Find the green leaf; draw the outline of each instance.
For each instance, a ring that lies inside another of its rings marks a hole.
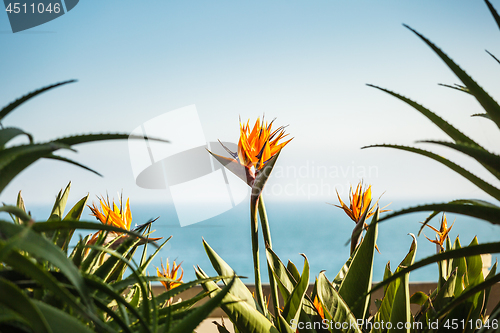
[[[500,17],[495,9],[491,4],[489,1],[490,0],[485,0],[486,3],[488,8],[493,16],[499,28],[500,28]]]
[[[96,271],[91,274],[94,275],[100,279],[107,283],[111,282],[110,277],[120,263],[127,263],[120,258],[125,258],[130,259],[128,255],[130,252],[134,251],[138,244],[140,240],[135,240],[128,238],[116,248],[115,253],[119,255],[107,258],[107,260],[98,267]]]
[[[449,303],[443,308],[439,311],[436,317],[440,318],[463,302],[473,297],[482,291],[486,290],[500,281],[500,274],[498,274],[488,279],[469,288],[466,288],[462,294],[454,299],[453,301]]]
[[[90,168],[75,161],[68,158],[52,154],[47,154],[49,155],[43,156],[43,158],[55,160],[64,162],[69,163],[91,172],[97,175],[98,176],[102,177],[102,175],[98,172],[93,169]]]
[[[436,125],[451,138],[456,142],[460,142],[467,143],[470,145],[480,147],[478,144],[439,116],[433,112],[419,104],[401,95],[394,92],[374,85],[368,84],[368,86],[378,89],[387,93],[401,100],[411,106],[434,123]]]
[[[84,258],[85,250],[86,250],[85,245],[90,239],[91,235],[87,235],[86,237],[82,239],[80,234],[79,236],[80,240],[78,242],[72,252],[68,258],[73,262],[76,267],[81,268],[82,262]]]
[[[390,321],[392,324],[392,328],[387,333],[400,332],[410,332],[410,328],[398,328],[398,323],[410,323],[411,321],[410,303],[409,290],[409,282],[408,277],[406,274],[404,277],[400,278],[400,282],[397,288],[392,308]]]
[[[288,259],[287,265],[287,269],[293,277],[294,280],[292,281],[297,281],[300,279],[300,274],[298,270],[294,264],[289,260]],[[294,284],[295,286],[296,282]]]
[[[279,258],[271,249],[267,248],[266,253],[269,266],[275,276],[278,283],[278,287],[285,303],[287,302],[297,282],[292,275],[284,265]]]
[[[89,195],[88,193],[84,198],[80,199],[70,210],[64,218],[65,221],[78,220],[80,219],[88,199]],[[75,229],[61,229],[56,240],[56,245],[59,247],[67,254],[68,247],[72,237]]]
[[[467,273],[469,285],[484,281],[484,278],[482,272],[483,265],[482,260],[480,255],[476,255],[474,256],[470,256],[466,257],[467,269]],[[472,241],[469,246],[474,246],[478,244],[477,236]]]
[[[19,164],[19,160],[20,161],[27,157],[36,157],[36,159],[40,158],[57,150],[62,149],[66,149],[73,150],[69,145],[58,143],[48,142],[50,143],[27,144],[23,145],[19,145],[7,148],[0,150],[0,170],[5,171],[9,165],[12,169],[12,163]]]
[[[150,309],[155,306],[154,301],[150,300],[148,297],[144,297],[144,295],[150,295],[149,289],[146,281],[144,276],[140,275],[137,271],[137,266],[132,258],[128,258],[124,257],[118,252],[102,246],[96,245],[88,245],[89,248],[93,248],[100,251],[110,255],[112,257],[116,258],[127,265],[127,267],[135,278],[137,282],[136,286],[139,288],[143,297],[137,301],[142,301],[141,306],[143,313],[143,317],[146,318],[147,322],[151,324],[151,316]]]
[[[277,325],[278,323],[279,331],[282,333],[295,333],[296,331],[292,330],[288,323],[279,312],[278,314],[278,320]]]
[[[90,247],[87,240],[82,246],[84,247],[83,258],[85,259],[80,263],[79,267],[80,271],[81,271],[87,274],[91,274],[96,268],[98,259],[101,257],[102,253],[98,249],[94,247]],[[94,245],[103,245],[107,235],[107,233],[99,233]]]
[[[200,293],[193,297],[186,300],[180,301],[162,308],[160,308],[159,312],[159,316],[169,315],[168,314],[169,310],[173,313],[184,311],[189,309],[198,302],[209,295],[208,291],[203,293]]]
[[[142,299],[141,290],[142,289],[138,286],[140,285],[135,285],[131,288],[130,293],[133,296],[129,299],[127,299],[127,300],[132,307],[133,307],[139,308],[139,305]]]
[[[237,161],[235,159],[229,158],[212,153],[211,151],[207,150],[215,159],[227,169],[250,186],[251,186],[254,180],[246,167],[242,165]]]
[[[498,200],[500,200],[500,189],[499,189],[478,177],[463,168],[455,163],[434,153],[425,150],[407,146],[388,144],[384,144],[380,145],[371,145],[362,148],[381,147],[386,147],[398,149],[411,152],[428,157],[445,165],[465,178],[481,189],[485,192],[493,197]]]
[[[115,324],[122,328],[123,332],[128,333],[132,333],[131,329],[129,327],[125,322],[116,312],[116,311],[108,307],[104,303],[97,299],[94,300],[97,308],[98,308],[102,311],[109,317],[107,321],[107,325],[108,329],[110,332],[114,332],[116,330],[111,330],[112,323],[113,324]]]
[[[244,301],[253,308],[256,309],[257,305],[251,293],[242,281],[237,277],[229,279],[228,276],[234,276],[235,274],[234,270],[212,249],[204,239],[203,241],[203,245],[208,256],[213,266],[217,273],[221,276],[227,276],[223,280],[226,285],[230,281],[234,280],[234,286],[230,293],[240,299]]]
[[[49,143],[45,144],[33,144],[13,147],[2,150],[0,150],[0,171],[2,175],[0,179],[0,194],[13,178],[14,178],[27,167],[39,159],[50,154],[55,151],[61,149],[67,149],[72,150],[69,146],[59,143]]]
[[[82,315],[98,323],[99,319],[91,312],[89,308],[83,306],[80,301],[77,301],[75,297],[64,288],[62,286],[49,272],[33,262],[28,258],[17,252],[11,252],[3,261],[18,272],[30,277],[45,288],[45,290],[53,293],[56,297],[64,302]]]
[[[317,333],[317,330],[322,331],[318,328],[322,325],[324,326],[325,324],[322,320],[317,310],[313,305],[311,309],[308,305],[304,304],[300,313],[299,318],[299,322],[305,323],[305,327],[299,330],[299,333]],[[306,298],[303,299],[306,300]]]
[[[497,262],[495,262],[495,263],[491,268],[491,269],[485,278],[485,281],[494,277],[496,273],[497,266]],[[488,303],[490,292],[491,292],[491,288],[487,288],[486,290],[485,288],[485,299],[484,306],[485,304],[485,309],[486,311],[486,306]]]
[[[492,205],[490,206],[482,206],[469,204],[449,203],[438,203],[436,204],[429,204],[411,207],[394,212],[385,216],[379,220],[379,223],[394,217],[413,212],[428,211],[452,212],[478,218],[489,222],[493,224],[500,224],[500,207]]]
[[[398,323],[407,323],[411,322],[410,300],[409,289],[409,272],[398,279],[395,284],[394,297],[391,308],[390,321],[392,324],[392,328],[388,332],[410,332],[409,328],[404,328],[398,329],[397,327]],[[415,258],[417,246],[416,237],[412,234],[409,235],[413,238],[413,240],[408,253],[395,271],[396,274],[413,263]]]
[[[320,272],[317,281],[317,295],[320,302],[324,307],[325,311],[325,319],[331,320],[335,323],[349,323],[349,326],[353,328],[352,332],[362,333],[356,323],[356,318],[351,311],[349,307],[339,294],[332,284],[328,280],[324,274],[324,272]],[[348,328],[345,332],[351,331]]]
[[[13,237],[12,237],[5,242],[1,240],[0,241],[0,263],[3,263],[10,254],[15,251],[17,246],[21,245],[21,243],[26,241],[27,236],[31,229],[27,228],[26,227],[23,231],[17,234]]]
[[[299,316],[305,294],[309,285],[309,266],[307,258],[304,254],[300,254],[304,257],[304,266],[302,274],[297,284],[294,288],[289,298],[284,307],[283,313],[283,317],[289,322],[293,319],[297,320]]]
[[[26,241],[17,245],[20,250],[28,252],[38,257],[46,260],[60,269],[61,271],[73,285],[85,302],[85,303],[90,304],[89,296],[85,285],[79,271],[60,249],[43,237],[30,230],[26,234]],[[21,226],[6,222],[0,220],[0,230],[6,238],[11,238],[27,229]]]
[[[223,327],[224,323],[223,321],[223,325],[220,324],[216,321],[211,322],[216,325],[219,333],[230,333],[224,325]]]
[[[419,291],[415,293],[410,297],[410,303],[412,304],[416,304],[421,306],[425,304],[428,300],[429,299],[428,295],[420,291]]]
[[[127,230],[116,227],[108,224],[106,225],[101,223],[85,221],[81,221],[67,220],[66,219],[62,221],[38,222],[32,226],[32,229],[38,232],[44,232],[52,230],[69,229],[95,230],[108,231],[112,231],[117,233],[126,234],[134,238],[137,238],[141,240],[149,243],[156,247],[159,246],[155,242],[150,239],[139,234],[134,231]]]
[[[446,64],[462,82],[481,105],[491,118],[497,125],[500,129],[500,105],[478,85],[475,81],[443,52],[425,37],[413,29],[406,25],[403,25],[413,32],[425,42]]]
[[[332,283],[336,288],[338,291],[338,286],[339,288],[348,271],[351,263],[352,261],[353,256],[351,255],[349,258],[338,273],[336,277],[334,279]]]
[[[122,280],[124,275],[128,268],[127,264],[122,261],[118,261],[113,267],[110,273],[106,278],[106,283],[110,283],[111,281]],[[142,244],[137,240],[135,240],[132,246],[126,253],[122,254],[123,257],[130,261],[133,259],[136,252],[138,248],[138,244]],[[128,240],[124,240],[119,246],[125,244]],[[118,238],[117,243],[122,242]],[[141,275],[142,273],[137,272],[138,275]],[[128,236],[127,239],[131,239]],[[114,242],[112,246],[114,248]],[[118,250],[117,248],[117,252],[119,252]]]
[[[491,314],[488,318],[491,324],[495,319],[497,323],[498,322],[500,321],[500,307],[497,306],[497,307]],[[486,326],[481,326],[483,327],[476,332],[481,333],[493,333],[498,331],[498,329],[496,328],[492,328],[491,325],[488,327],[485,325]]]
[[[463,248],[442,252],[438,254],[430,256],[419,261],[409,266],[394,274],[387,279],[377,284],[370,290],[369,294],[370,294],[397,279],[401,277],[405,274],[417,269],[436,262],[444,260],[470,256],[488,253],[500,253],[500,242],[496,242],[494,243],[488,243],[464,247]]]
[[[160,251],[167,243],[172,237],[173,236],[170,236],[159,246],[158,247],[153,254],[149,256],[147,260],[143,263],[141,265],[138,269],[138,273],[142,274],[145,271],[152,261]]]
[[[65,189],[60,191],[57,196],[50,215],[48,221],[60,221],[62,220],[65,208],[69,194],[71,185],[70,181]],[[49,231],[49,232],[45,233],[45,236],[50,239],[57,245],[57,241],[58,235],[60,231],[59,230]]]
[[[457,270],[454,270],[450,276],[443,284],[438,290],[438,292],[433,301],[434,308],[439,309],[445,305],[451,300],[455,297],[454,293],[457,280]]]
[[[91,276],[85,277],[85,281],[88,286],[98,291],[101,294],[93,296],[94,300],[98,296],[105,295],[109,297],[109,301],[113,300],[125,307],[127,310],[139,320],[139,322],[148,333],[150,331],[148,326],[144,319],[132,304],[128,302],[117,292],[107,284],[101,280],[94,276],[90,275]],[[133,280],[136,282],[138,280]]]
[[[19,191],[17,199],[16,206],[25,213],[26,213],[26,210],[24,200],[21,194],[21,191]],[[22,220],[18,217],[17,216],[14,220],[16,224],[22,224]],[[30,216],[27,214],[26,214],[26,215]]]
[[[381,323],[383,322],[385,323],[389,322],[391,318],[391,314],[393,307],[395,296],[400,283],[399,279],[385,286],[384,296],[378,311],[373,321]],[[384,279],[385,280],[393,274],[385,274]],[[377,332],[383,332],[380,328],[379,330],[374,330]],[[387,273],[388,266],[386,266],[386,271]]]
[[[41,301],[33,300],[32,302],[38,307],[39,311],[43,314],[52,330],[52,332],[57,333],[65,333],[69,332],[76,333],[90,333],[95,331],[90,329],[81,322],[74,317]]]
[[[390,266],[390,261],[388,261],[385,268],[384,273],[383,280],[384,280],[392,276],[392,272]],[[385,286],[384,289],[384,293],[385,295],[386,291],[387,286]]]
[[[482,200],[472,199],[457,199],[459,200],[454,200],[447,203],[448,204],[472,205],[489,207],[492,208],[500,208],[488,202]],[[422,224],[418,233],[419,237],[421,233],[430,220],[441,212],[442,211],[434,211],[434,212],[430,214]]]
[[[252,186],[252,194],[251,192],[252,197],[259,197],[262,192],[265,185],[267,181],[270,176],[276,162],[280,154],[280,151],[272,157],[267,161],[265,163],[263,167],[256,172],[256,176],[255,181]]]
[[[23,103],[40,94],[56,87],[64,85],[70,83],[76,82],[76,80],[67,80],[69,81],[65,81],[48,86],[42,88],[28,94],[16,100],[0,110],[0,121],[17,107]]]
[[[5,306],[0,303],[0,329],[2,329],[2,323],[4,323],[18,326],[22,326],[26,327],[26,330],[29,330],[29,323],[21,316],[16,312]]]
[[[0,296],[1,294],[0,303],[1,304],[15,311],[27,322],[28,322],[35,333],[48,333],[52,332],[48,324],[46,319],[41,312],[23,292],[12,283],[0,276]]]
[[[92,133],[88,134],[84,134],[65,137],[57,139],[49,142],[63,144],[71,146],[79,144],[94,142],[98,141],[117,140],[130,139],[128,138],[139,139],[145,139],[141,136],[132,136],[128,134],[122,133]],[[148,140],[153,140],[162,142],[169,143],[169,141],[164,139],[148,137]]]
[[[467,268],[466,257],[458,257],[453,260],[452,265],[452,269],[457,271],[457,280],[455,284],[454,296],[456,297],[460,295],[463,291],[465,287],[463,280],[468,286]],[[454,244],[453,249],[460,249],[461,245],[458,237],[457,237]]]
[[[429,140],[420,141],[418,142],[427,143],[432,143],[445,146],[461,152],[473,158],[479,162],[484,166],[498,179],[500,179],[500,155],[495,154],[488,151],[482,148],[463,143],[454,143],[442,141]]]
[[[69,194],[71,186],[71,182],[70,181],[64,190],[65,191],[60,191],[57,197],[53,207],[50,215],[49,220],[53,220],[58,221],[62,220],[65,208]]]
[[[378,232],[378,224],[379,208],[377,208],[362,242],[354,256],[348,271],[338,290],[339,294],[350,308],[357,319],[363,319],[369,304],[369,298],[366,293],[370,290],[372,279],[374,250]]]
[[[466,92],[464,93],[470,94],[470,92],[467,87],[457,84],[452,85],[442,84],[438,84],[438,85],[449,88],[457,90],[461,92]]]
[[[0,131],[0,150],[2,150],[9,141],[16,137],[20,135],[26,135],[28,138],[30,143],[33,143],[33,137],[28,133],[18,128],[11,127],[7,127],[5,128],[1,128]]]
[[[268,264],[272,272],[276,279],[280,293],[282,297],[285,304],[289,301],[291,295],[294,289],[298,283],[297,281],[300,280],[300,275],[297,270],[295,266],[289,261],[286,268],[277,255],[271,249],[267,248],[266,253],[268,261]],[[316,312],[314,309],[313,300],[305,293],[303,300],[303,305],[302,309],[305,313],[305,315],[309,314],[310,315]],[[288,268],[292,269],[298,275],[298,280],[296,280],[292,273],[290,272]],[[301,318],[303,315],[301,312],[300,314]]]
[[[222,277],[209,277],[205,279],[198,279],[190,282],[184,283],[170,290],[167,291],[154,298],[158,305],[175,296],[186,290],[190,289],[195,286],[203,283],[220,279]],[[123,290],[130,285],[136,282],[135,278],[131,277],[117,282],[110,285],[116,290]],[[161,277],[143,277],[147,281],[173,281],[167,278]]]
[[[16,218],[25,223],[32,221],[32,220],[31,216],[26,213],[23,209],[13,206],[6,205],[4,206],[0,206],[0,212],[6,212],[15,216],[16,216]],[[18,223],[16,224],[20,224],[22,223]]]
[[[482,117],[488,119],[492,120],[491,119],[491,117],[486,113],[475,113],[477,114],[472,114],[471,117]]]
[[[272,244],[271,233],[268,219],[263,197],[260,195],[258,202],[258,208],[262,229],[263,238],[264,238],[265,247],[272,249]],[[272,301],[274,314],[280,312],[278,290],[277,283],[275,280],[273,271],[268,262],[267,266],[269,281],[270,289],[271,293],[270,298]]]
[[[223,299],[220,306],[230,319],[238,331],[247,333],[279,333],[279,331],[275,328],[271,322],[258,311],[251,307],[250,305],[229,293],[227,293]],[[221,289],[213,282],[204,282],[202,285],[205,290],[210,293],[211,298]],[[198,267],[196,274],[199,279],[208,278],[208,276]]]

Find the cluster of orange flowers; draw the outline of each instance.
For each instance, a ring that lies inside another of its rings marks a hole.
[[[292,139],[280,143],[286,136],[283,126],[273,131],[272,126],[274,120],[269,123],[261,121],[259,117],[251,129],[248,120],[246,124],[240,124],[240,136],[237,153],[230,152],[235,162],[245,167],[251,178],[255,179],[256,172],[264,167],[265,163],[279,153],[281,149],[289,143]],[[371,206],[372,198],[371,185],[364,189],[361,181],[353,192],[352,186],[349,195],[349,206],[344,203],[337,192],[340,208],[357,224],[364,223],[363,228],[367,228],[365,220],[374,215],[378,200]],[[109,224],[124,230],[130,230],[132,219],[128,198],[125,207],[120,199],[120,207],[114,203],[110,204],[109,199],[105,201],[103,198],[99,198],[100,208],[94,203],[89,207],[93,215],[103,224]],[[161,270],[157,266],[157,276],[166,278],[170,281],[161,281],[166,290],[170,290],[182,284],[183,270],[180,263],[178,266],[174,260],[171,266],[167,258],[166,268],[161,261]],[[443,248],[443,244],[453,225],[448,228],[446,218],[443,213],[440,230],[428,225],[426,225],[437,233],[436,240],[427,239]],[[315,298],[314,305],[320,316],[324,318],[323,309],[317,298]],[[96,232],[88,243],[93,245],[101,232]],[[110,232],[112,238],[121,237],[120,233]],[[389,210],[380,210],[384,212]]]
[[[349,195],[349,207],[344,203],[337,191],[338,198],[341,206],[334,205],[343,209],[348,216],[356,223],[359,223],[366,214],[365,220],[374,215],[378,201],[372,206],[370,206],[372,198],[371,191],[371,185],[363,191],[362,187],[362,183],[359,183],[354,192],[351,187]],[[453,225],[453,223],[448,229],[446,215],[443,213],[439,230],[427,224],[425,225],[436,232],[436,240],[433,240],[425,236],[429,241],[440,246],[441,249],[444,249],[443,245]],[[390,210],[382,210],[379,212],[386,212]],[[365,223],[364,227],[366,230],[367,226]]]
[[[230,161],[231,165],[243,166],[245,170],[244,178],[252,188],[258,171],[262,169],[268,161],[277,155],[292,139],[282,141],[286,136],[283,125],[276,130],[272,130],[273,120],[268,124],[258,118],[251,129],[248,120],[246,124],[240,123],[240,135],[237,153],[231,152],[226,148],[235,160],[232,160],[216,155],[224,161]],[[356,224],[351,241],[351,253],[360,242],[362,229],[367,229],[366,220],[374,215],[378,205],[378,199],[372,206],[372,196],[371,185],[364,189],[361,181],[354,191],[351,185],[348,205],[343,202],[338,192],[337,194],[340,205],[335,205],[343,210]],[[89,207],[92,213],[101,223],[112,225],[121,229],[129,231],[131,226],[132,216],[128,198],[124,206],[120,199],[120,207],[113,202],[99,198],[100,207],[94,203]],[[180,265],[173,261],[171,266],[167,258],[165,267],[161,260],[161,268],[156,268],[158,277],[166,278],[166,281],[160,281],[164,287],[168,291],[181,285],[184,272]],[[443,249],[443,245],[453,225],[448,228],[446,218],[443,213],[440,230],[428,225],[427,226],[436,232],[436,241],[425,237],[430,241],[438,245]],[[324,320],[325,316],[323,306],[316,296],[313,305],[319,316]],[[101,232],[97,232],[90,239],[89,244],[94,244]],[[110,232],[108,236],[115,240],[122,234],[115,232]],[[390,211],[383,209],[379,212],[385,212]],[[376,243],[375,248],[380,252]],[[172,302],[171,298],[168,303]]]
[[[124,207],[120,199],[120,207],[117,206],[114,201],[110,205],[109,198],[106,200],[99,198],[100,207],[94,203],[89,207],[92,213],[91,215],[96,217],[97,220],[104,224],[108,224],[124,230],[130,231],[132,220],[129,200],[128,198]],[[174,260],[170,270],[168,258],[166,264],[166,270],[161,261],[161,271],[157,267],[157,275],[160,277],[165,277],[173,281],[161,281],[167,291],[182,284],[183,270],[180,263],[178,266]],[[119,233],[115,232],[110,232],[107,239],[105,240],[105,244],[109,243],[117,238],[123,236]],[[89,245],[94,244],[102,231],[95,233],[87,243]],[[162,238],[150,238],[150,240],[155,241]],[[180,268],[180,275],[178,278],[178,272]]]
[[[177,265],[174,259],[171,269],[169,266],[169,262],[167,258],[166,265],[166,270],[161,261],[161,271],[157,266],[157,277],[164,277],[169,279],[173,281],[161,281],[161,282],[167,291],[172,289],[182,284],[183,270],[180,266],[182,264]],[[181,270],[179,278],[178,276],[178,272],[179,268]]]
[[[441,219],[440,228],[439,230],[427,224],[426,225],[434,231],[436,232],[436,239],[434,240],[430,239],[426,236],[424,235],[429,241],[438,245],[439,245],[442,250],[444,250],[444,246],[443,245],[447,238],[450,231],[454,224],[454,222],[448,229],[446,216],[443,212],[443,215]]]
[[[124,230],[130,230],[132,220],[132,216],[129,203],[129,198],[124,207],[120,199],[120,207],[117,206],[114,201],[110,205],[109,199],[99,198],[100,208],[96,203],[92,203],[92,206],[88,206],[92,212],[92,216],[96,217],[97,220],[106,225],[111,225]],[[115,232],[110,232],[105,243],[108,243],[121,235]],[[87,244],[94,244],[102,231],[99,231],[93,235]]]
[[[337,195],[341,206],[336,206],[343,209],[348,216],[356,223],[359,223],[364,215],[366,214],[365,220],[374,215],[375,211],[378,201],[370,208],[372,198],[371,189],[371,185],[363,191],[363,187],[361,181],[354,192],[350,187],[349,198],[349,207],[344,203],[337,191]],[[382,210],[379,212],[385,212],[389,210]]]
[[[261,169],[265,163],[278,153],[282,148],[290,142],[293,138],[281,143],[279,141],[289,135],[284,132],[285,127],[282,126],[273,131],[272,126],[274,120],[269,123],[262,121],[262,123],[259,117],[251,130],[250,131],[249,121],[247,121],[246,125],[240,123],[240,138],[238,144],[238,151],[237,155],[240,163],[249,169],[253,168],[255,170]]]

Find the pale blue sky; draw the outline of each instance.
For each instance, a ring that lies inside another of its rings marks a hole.
[[[431,39],[473,76],[494,98],[499,99],[498,75],[500,67],[483,49],[500,56],[500,32],[483,2],[463,0],[447,1],[251,1],[82,1],[70,12],[55,20],[24,32],[11,34],[6,13],[0,13],[0,104],[4,105],[31,90],[66,79],[79,79],[78,83],[59,88],[34,99],[5,119],[4,125],[18,126],[32,133],[38,141],[75,133],[113,131],[128,133],[149,119],[180,107],[196,104],[207,141],[238,139],[238,117],[254,119],[264,113],[270,118],[277,117],[277,124],[290,124],[287,130],[295,139],[286,147],[278,163],[284,173],[270,184],[292,184],[309,190],[298,190],[293,195],[267,194],[272,200],[310,200],[336,202],[335,187],[347,197],[347,184],[358,182],[358,170],[372,170],[363,176],[365,182],[372,183],[375,195],[385,192],[386,202],[404,199],[424,201],[479,197],[486,198],[472,185],[436,162],[404,152],[379,148],[360,151],[361,146],[378,143],[410,144],[417,139],[445,139],[433,124],[398,100],[365,85],[371,83],[399,92],[427,106],[497,153],[498,131],[488,120],[468,117],[481,109],[470,96],[436,85],[459,83],[437,56],[401,23],[406,23]],[[58,190],[73,180],[72,202],[89,192],[93,195],[122,191],[134,202],[165,201],[163,191],[140,189],[134,184],[126,142],[80,145],[78,154],[65,154],[101,172],[104,178],[58,162],[40,161],[17,177],[0,197],[2,202],[13,203],[20,188],[29,203],[51,202]],[[293,175],[292,168],[312,171],[325,168],[338,172],[325,178]],[[429,146],[433,150],[444,153],[482,175],[484,170],[460,156]],[[500,2],[492,1],[499,9]]]

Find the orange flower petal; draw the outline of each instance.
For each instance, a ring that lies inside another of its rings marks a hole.
[[[280,151],[291,139],[285,142],[278,142],[288,135],[284,133],[284,127],[281,127],[276,130],[272,131],[272,122],[268,124],[258,118],[255,123],[252,129],[250,131],[249,120],[246,125],[240,123],[240,138],[238,144],[238,156],[241,164],[249,168],[253,167],[257,169],[261,169],[265,163]]]

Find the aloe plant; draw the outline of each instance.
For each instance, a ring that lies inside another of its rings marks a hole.
[[[79,221],[88,199],[88,195],[82,198],[64,215],[71,184],[59,192],[49,217],[44,221],[35,222],[27,212],[24,200],[19,192],[16,205],[0,207],[0,213],[9,213],[13,221],[0,220],[0,331],[5,332],[146,332],[192,332],[223,300],[235,281],[226,276],[227,286],[202,306],[193,307],[195,303],[206,297],[209,293],[203,293],[187,300],[172,303],[171,298],[201,283],[217,281],[219,277],[210,277],[180,284],[170,278],[149,276],[146,269],[157,253],[163,248],[170,238],[158,245],[149,238],[150,221],[132,231],[109,224]],[[129,138],[127,134],[90,134],[66,137],[42,143],[35,143],[32,135],[18,128],[1,126],[2,119],[23,103],[48,90],[73,82],[73,80],[52,85],[35,91],[19,99],[0,110],[0,193],[21,171],[40,158],[56,159],[77,165],[93,172],[98,173],[74,161],[54,154],[58,149],[72,149],[73,145],[94,141]],[[71,240],[77,230],[99,230],[95,241],[90,242],[90,236],[80,239],[69,254]],[[153,281],[176,282],[176,287],[155,296],[150,287]],[[20,135],[27,136],[29,144],[9,145],[11,140]],[[137,264],[134,255],[142,245],[142,254]],[[156,246],[156,251],[147,257],[147,246]],[[108,235],[121,235],[108,242]]]
[[[58,160],[73,164],[95,173],[99,173],[73,160],[60,156],[54,154],[54,152],[63,149],[74,151],[73,146],[79,144],[96,141],[122,139],[128,138],[128,135],[119,133],[111,134],[87,134],[65,137],[53,140],[47,142],[35,143],[34,139],[32,134],[28,133],[17,127],[2,127],[2,120],[17,108],[34,97],[51,89],[75,82],[75,80],[69,80],[41,88],[24,96],[9,104],[0,110],[0,194],[11,181],[21,172],[31,164],[42,158]],[[11,140],[21,135],[26,136],[30,143],[10,146],[8,145]]]
[[[430,120],[450,137],[451,141],[443,141],[427,140],[422,142],[445,146],[471,157],[483,166],[489,174],[500,180],[500,155],[491,152],[466,135],[432,111],[404,96],[384,88],[369,84],[370,86],[385,92],[405,102]],[[425,222],[426,223],[439,212],[444,211],[457,213],[479,218],[494,224],[500,224],[500,209],[498,205],[481,200],[473,199],[458,199],[450,202],[431,204],[407,208],[385,216],[381,221],[389,219],[403,214],[420,211],[434,211]],[[455,88],[474,97],[484,109],[484,113],[480,114],[494,122],[500,129],[500,105],[463,70],[441,50],[429,40],[415,30],[405,25],[408,29],[414,33],[423,41],[439,56],[458,78],[462,81],[463,85],[456,85]],[[363,147],[363,148],[376,147],[387,147],[410,152],[428,157],[446,166],[456,172],[475,185],[495,200],[500,202],[500,189],[448,159],[429,151],[414,147],[390,144],[382,144]],[[485,1],[498,24],[500,20],[498,14],[489,1]]]
[[[87,201],[87,196],[78,201],[67,214],[63,215],[69,193],[69,186],[57,196],[49,220],[35,223],[25,211],[24,201],[19,194],[17,207],[2,207],[0,210],[11,213],[13,222],[0,221],[0,261],[4,265],[0,271],[0,307],[4,315],[0,316],[0,330],[16,329],[28,332],[67,332],[70,326],[77,332],[101,331],[112,332],[190,332],[218,305],[231,286],[231,280],[228,276],[228,287],[217,297],[197,308],[191,307],[199,300],[208,294],[203,294],[174,304],[166,303],[174,296],[201,283],[216,280],[208,278],[183,284],[154,297],[149,282],[156,281],[172,282],[170,278],[146,276],[146,270],[152,260],[170,239],[165,239],[151,256],[146,256],[146,247],[151,244],[146,227],[141,230],[129,231],[107,224],[78,221]],[[78,241],[71,254],[67,256],[68,245],[75,229],[84,230],[99,230],[103,232],[95,244],[89,245],[89,236]],[[130,235],[113,250],[113,242],[105,245],[106,231]],[[141,243],[145,246],[139,263],[135,263],[134,256]]]
[[[448,318],[467,321],[471,318],[485,320],[485,309],[480,304],[486,297],[491,286],[500,280],[500,275],[496,274],[496,264],[487,277],[482,277],[477,268],[471,273],[471,266],[476,267],[481,265],[479,254],[500,252],[500,241],[479,245],[476,239],[467,247],[462,248],[457,238],[453,246],[448,246],[446,250],[420,261],[401,270],[374,288],[387,287],[388,284],[413,270],[435,262],[448,269],[441,269],[439,285],[435,295],[422,297],[419,303],[433,299],[435,304],[437,298],[446,299],[447,304],[438,311],[434,303],[431,307],[436,312],[430,315],[428,310],[420,313],[420,316],[443,319]],[[411,106],[438,126],[453,141],[421,141],[448,147],[475,160],[484,167],[485,171],[500,180],[500,156],[483,147],[432,111],[404,96],[384,88],[373,85],[369,85],[397,98]],[[497,204],[475,199],[459,199],[448,202],[429,204],[407,208],[385,216],[381,221],[412,212],[433,211],[423,224],[421,231],[430,220],[440,212],[453,212],[481,219],[494,224],[500,224],[500,208]],[[462,85],[447,86],[468,94],[476,99],[484,110],[484,113],[474,114],[491,120],[500,128],[500,105],[478,84],[446,54],[428,39],[410,27],[404,26],[415,34],[437,54],[462,83]],[[500,189],[496,186],[448,159],[429,151],[414,147],[390,144],[384,144],[364,147],[387,147],[407,151],[428,157],[448,167],[472,183],[496,201],[500,201]],[[500,28],[500,17],[489,1],[484,1]],[[499,320],[500,314],[497,310],[488,320]],[[467,328],[465,331],[476,331],[476,326]],[[469,279],[469,273],[475,277]],[[494,59],[498,61],[492,54],[488,52]],[[481,332],[488,330],[483,328]]]

